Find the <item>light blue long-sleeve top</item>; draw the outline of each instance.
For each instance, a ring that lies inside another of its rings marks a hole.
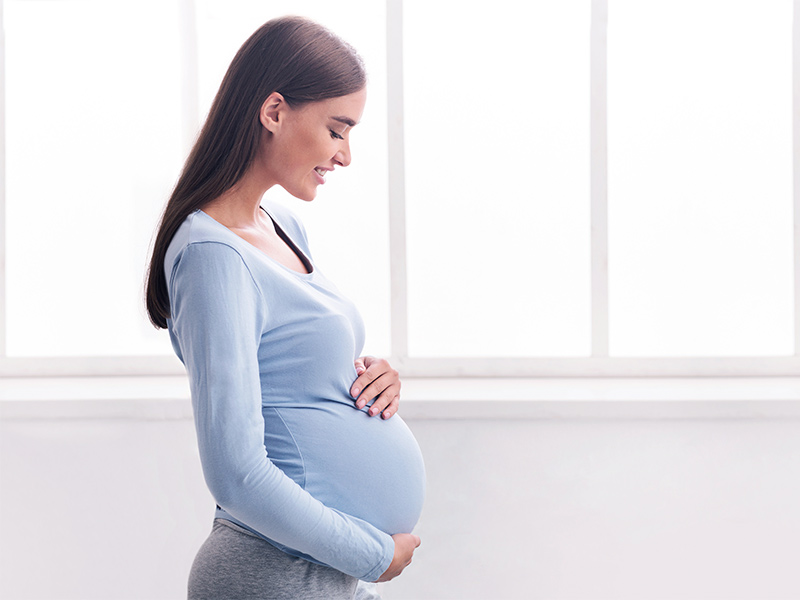
[[[426,479],[421,454],[413,435],[399,416],[384,420],[356,408],[348,390],[357,376],[353,362],[360,355],[364,337],[363,323],[355,307],[313,266],[303,225],[289,211],[276,204],[263,206],[287,241],[313,269],[307,274],[287,269],[200,210],[187,217],[170,244],[165,262],[171,310],[168,327],[174,349],[188,371],[201,462],[207,484],[218,505],[217,515],[249,528],[287,553],[324,564],[360,579],[373,582],[388,568],[394,553],[393,533],[410,533],[420,516]]]

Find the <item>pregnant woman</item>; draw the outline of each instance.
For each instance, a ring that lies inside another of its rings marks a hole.
[[[231,63],[203,127],[167,205],[158,230],[148,275],[147,308],[154,325],[168,330],[175,350],[188,371],[200,455],[205,479],[218,506],[212,532],[198,552],[189,579],[189,598],[374,598],[376,593],[358,582],[388,581],[402,572],[420,541],[411,532],[419,517],[424,495],[424,469],[419,447],[403,421],[396,415],[400,385],[397,373],[383,360],[359,356],[364,340],[364,326],[354,305],[315,267],[302,224],[287,210],[261,199],[270,186],[280,185],[299,200],[312,201],[328,173],[351,162],[349,134],[360,119],[366,99],[364,67],[354,49],[319,24],[293,16],[267,22],[246,41]]]

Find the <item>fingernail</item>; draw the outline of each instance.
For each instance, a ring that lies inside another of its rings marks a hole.
[[[377,410],[375,407],[371,407],[369,410],[369,415],[371,416],[375,416],[373,415],[377,414]]]
[[[355,398],[359,396],[360,390],[359,388],[354,388],[352,391],[352,397]]]
[[[364,407],[365,403],[364,401],[358,401],[356,404],[356,408],[360,410]]]
[[[385,410],[382,414],[383,418],[386,419],[390,418],[392,415],[391,411]]]

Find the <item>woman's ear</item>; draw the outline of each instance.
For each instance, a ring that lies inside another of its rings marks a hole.
[[[274,134],[283,122],[288,105],[282,95],[277,92],[272,92],[263,103],[261,107],[259,116],[262,126]]]

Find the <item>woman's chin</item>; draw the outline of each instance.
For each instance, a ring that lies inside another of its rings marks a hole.
[[[312,189],[295,189],[293,190],[284,188],[289,194],[296,198],[307,202],[311,202],[316,198],[317,194],[317,189],[316,187]]]

